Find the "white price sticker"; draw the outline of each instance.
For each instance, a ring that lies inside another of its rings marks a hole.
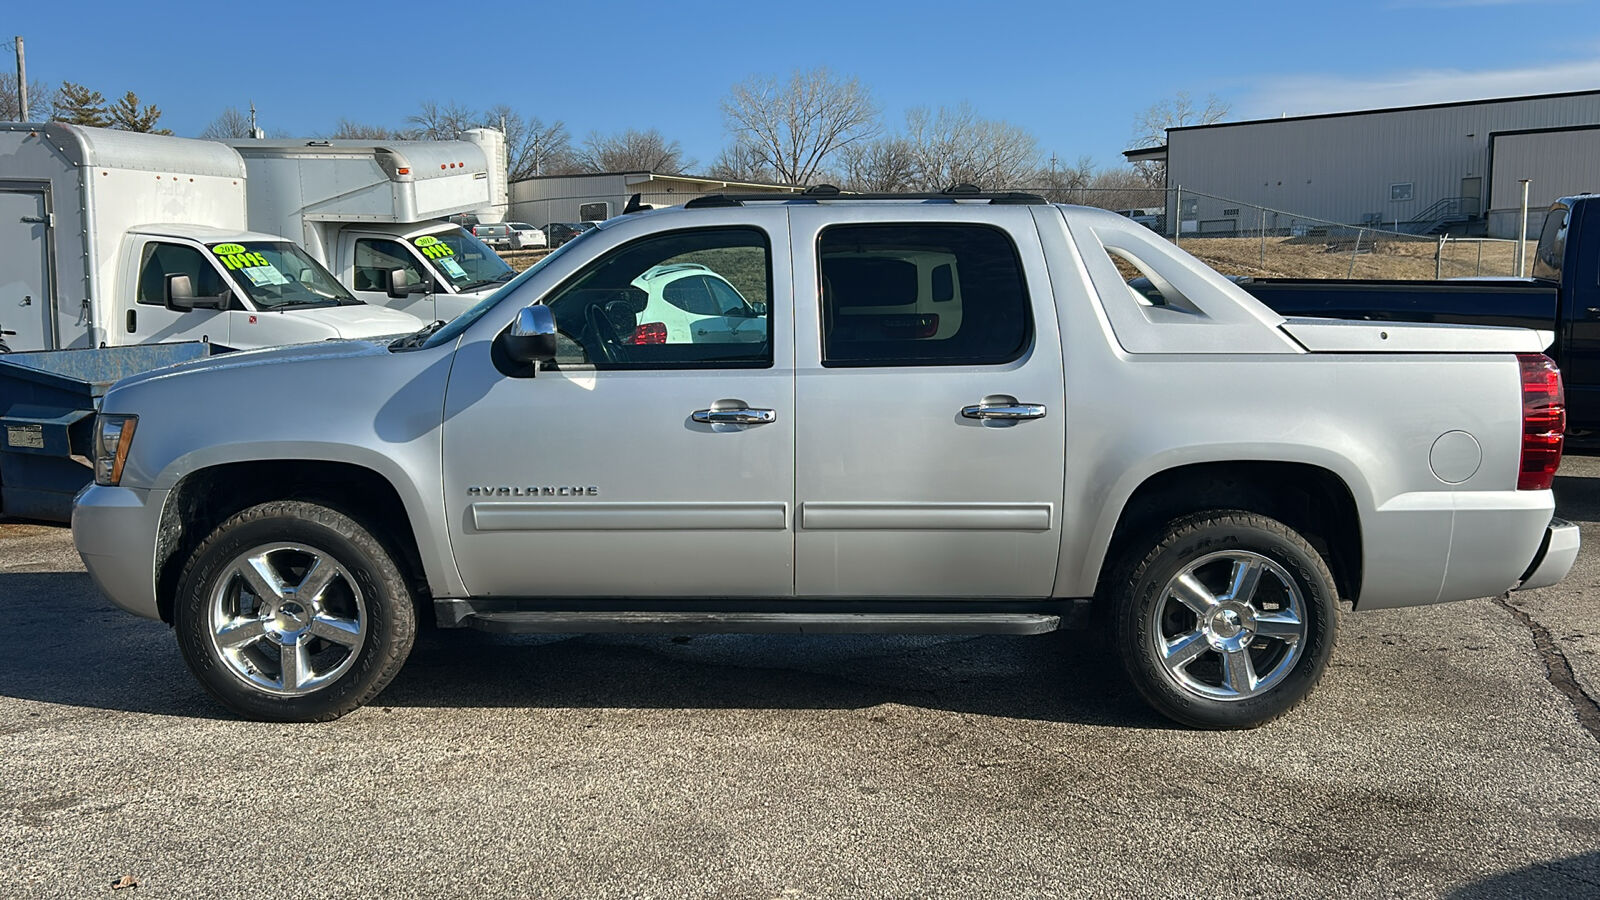
[[[288,279],[275,267],[269,264],[264,266],[248,267],[241,270],[250,280],[253,285],[258,287],[270,285],[282,285],[288,283]]]

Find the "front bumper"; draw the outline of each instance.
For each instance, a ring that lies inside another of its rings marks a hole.
[[[1558,518],[1552,518],[1546,530],[1544,539],[1539,550],[1520,583],[1514,590],[1527,590],[1549,586],[1563,579],[1574,564],[1580,549],[1580,532],[1577,524]]]
[[[161,513],[168,491],[91,485],[77,495],[72,511],[72,530],[75,545],[93,581],[114,604],[131,613],[153,619],[160,618],[155,588],[155,557]]]

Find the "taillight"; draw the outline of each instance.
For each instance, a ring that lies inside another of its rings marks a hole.
[[[664,344],[668,343],[667,326],[663,323],[658,322],[642,324],[637,326],[629,343],[635,345]]]
[[[1561,459],[1566,421],[1563,386],[1559,369],[1553,360],[1542,354],[1518,354],[1521,376],[1523,408],[1523,433],[1519,475],[1517,485],[1518,490],[1545,490],[1550,488]]]

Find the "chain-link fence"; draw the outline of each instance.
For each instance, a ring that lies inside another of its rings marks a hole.
[[[1263,277],[1421,280],[1516,275],[1516,241],[1461,235],[1479,223],[1461,216],[1413,222],[1342,223],[1187,189],[1101,188],[1058,188],[1021,186],[1015,189],[1038,194],[1053,202],[1092,206],[1115,211],[1178,243],[1182,248],[1224,274]],[[543,198],[542,205],[513,203],[506,218],[519,218],[542,226],[558,200],[563,213],[605,209],[604,218],[622,213],[624,198],[609,195],[581,196],[565,191],[560,197]],[[658,207],[679,204],[699,194],[660,192],[643,195],[642,201]],[[543,254],[507,253],[502,254],[520,269]]]
[[[1455,235],[1476,223],[1458,215],[1413,222],[1341,223],[1185,189],[1082,188],[1063,190],[1031,189],[1053,201],[1094,206],[1119,212],[1178,243],[1185,250],[1225,274],[1267,277],[1382,279],[1414,280],[1516,275],[1516,241]]]

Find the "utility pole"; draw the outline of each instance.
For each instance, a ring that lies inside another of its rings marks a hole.
[[[1522,189],[1519,224],[1515,257],[1516,277],[1525,277],[1526,251],[1528,224],[1528,212],[1530,179],[1519,179]]]
[[[24,48],[24,40],[22,36],[15,36],[14,44],[17,69],[17,86],[20,117],[20,121],[25,122],[30,121]]]

